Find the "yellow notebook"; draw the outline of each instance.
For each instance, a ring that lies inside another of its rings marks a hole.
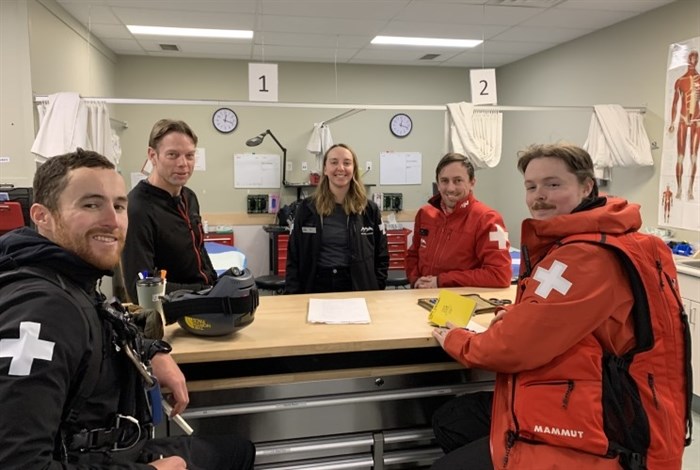
[[[444,327],[448,321],[459,327],[466,327],[475,309],[477,304],[475,300],[447,290],[440,290],[437,302],[430,312],[428,318],[430,322],[440,327]]]

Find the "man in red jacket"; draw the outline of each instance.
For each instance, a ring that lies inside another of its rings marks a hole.
[[[406,271],[411,286],[417,288],[455,287],[459,286],[504,287],[509,286],[512,275],[508,236],[501,214],[475,199],[472,191],[475,184],[474,167],[462,154],[450,153],[443,157],[437,165],[436,176],[439,194],[432,197],[426,205],[420,208],[416,216],[412,242],[407,254]]]
[[[687,376],[681,306],[653,303],[665,293],[677,298],[675,275],[674,263],[660,240],[650,240],[636,233],[641,225],[640,207],[621,199],[598,196],[591,158],[583,149],[567,145],[534,146],[521,153],[517,166],[525,177],[526,202],[533,217],[523,222],[521,274],[516,303],[499,312],[488,330],[480,334],[454,327],[434,330],[433,335],[451,356],[466,366],[497,371],[495,392],[463,395],[447,403],[432,417],[436,438],[448,454],[435,463],[432,469],[553,469],[590,468],[610,470],[622,468],[653,469],[680,469],[687,428]],[[608,432],[606,385],[625,383],[622,373],[610,380],[607,358],[626,362],[631,349],[637,350],[649,336],[654,346],[634,356],[625,372],[634,375],[634,392],[612,393],[626,397],[637,394],[635,411],[643,417],[642,433],[647,441],[629,463],[618,450]],[[640,273],[653,274],[634,284],[637,294],[633,295],[631,276],[616,252],[602,244],[631,247],[624,254]],[[643,328],[644,322],[636,323],[633,316],[640,310],[636,298],[648,299],[648,318],[652,318],[653,335],[636,335],[634,330]],[[598,243],[575,242],[588,235],[600,236]],[[639,249],[646,241],[654,250]],[[653,299],[643,291],[653,287]]]

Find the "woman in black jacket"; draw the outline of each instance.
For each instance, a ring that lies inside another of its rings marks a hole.
[[[375,290],[385,289],[388,265],[388,254],[385,228],[381,220],[381,212],[375,203],[367,198],[364,186],[360,179],[357,155],[346,144],[336,144],[325,153],[323,161],[323,174],[315,193],[303,201],[296,211],[288,245],[285,288],[287,294]]]

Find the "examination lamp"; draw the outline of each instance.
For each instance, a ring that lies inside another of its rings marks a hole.
[[[266,136],[270,135],[275,142],[283,152],[282,177],[282,181],[283,185],[287,185],[286,174],[286,165],[287,149],[283,146],[269,129],[254,137],[247,140],[246,143],[247,146],[252,147],[260,145],[263,141]]]

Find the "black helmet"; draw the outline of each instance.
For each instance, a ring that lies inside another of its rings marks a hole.
[[[176,291],[164,296],[162,300],[163,311],[167,324],[173,324],[176,320],[183,329],[193,334],[205,336],[218,336],[232,333],[252,323],[255,311],[259,303],[258,291],[253,276],[247,268],[242,271],[237,268],[232,268],[221,275],[214,286],[199,292],[187,291]]]

